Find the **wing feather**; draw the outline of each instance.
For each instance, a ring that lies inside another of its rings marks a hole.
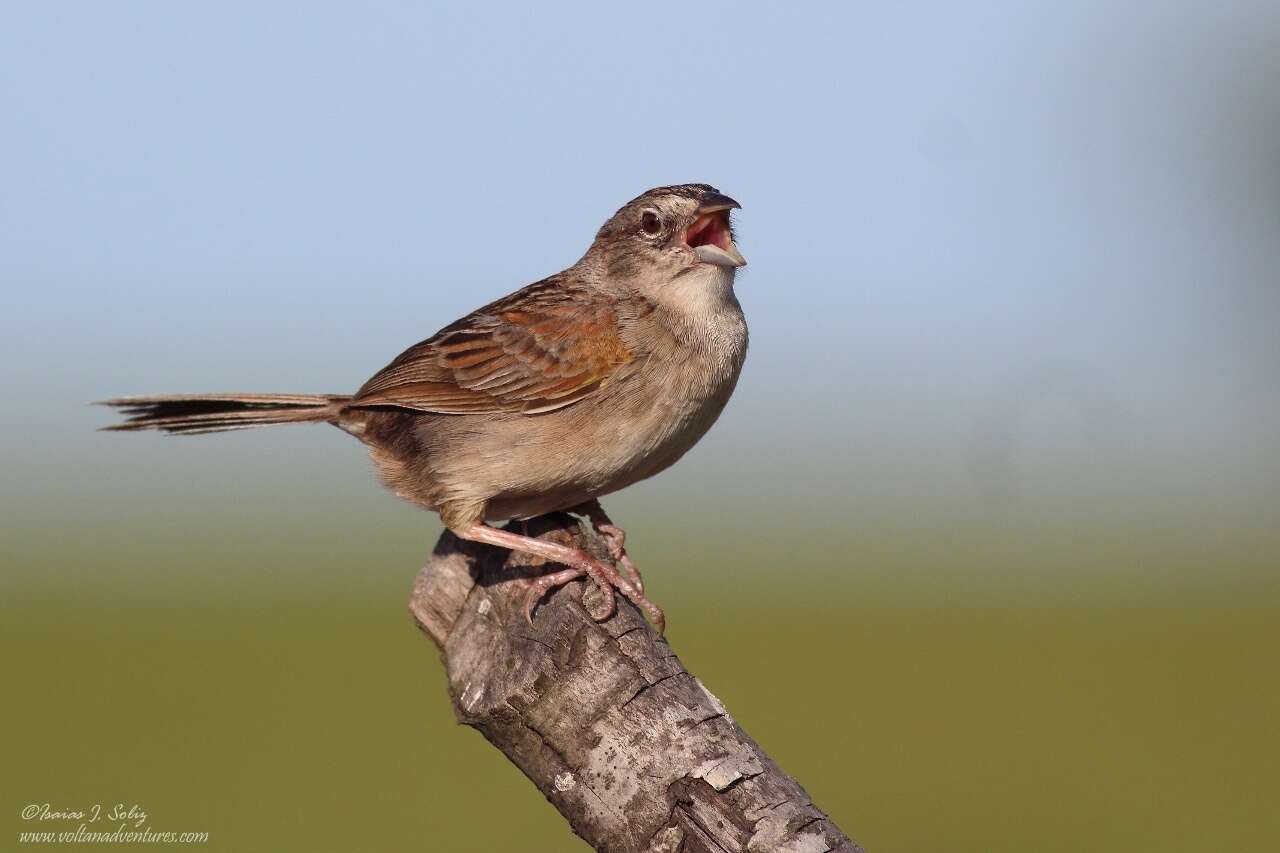
[[[618,336],[616,312],[594,294],[553,278],[529,287],[463,318],[430,338],[406,350],[360,389],[350,406],[389,406],[445,414],[516,412],[535,414],[562,408],[586,398],[603,386],[633,356]]]

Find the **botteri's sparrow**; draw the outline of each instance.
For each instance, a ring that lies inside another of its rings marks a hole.
[[[639,606],[662,628],[663,612],[645,597],[640,576],[625,552],[623,531],[610,521],[597,499],[666,469],[688,451],[717,419],[736,385],[747,349],[747,326],[734,290],[735,272],[746,263],[734,242],[729,212],[739,204],[709,185],[691,184],[653,188],[626,204],[601,227],[586,254],[569,268],[476,310],[402,353],[353,395],[227,394],[136,396],[104,401],[129,416],[111,430],[157,429],[178,434],[196,434],[284,423],[328,422],[365,442],[384,480],[397,495],[438,513],[446,526],[460,538],[525,552],[564,566],[533,581],[524,601],[527,619],[547,590],[586,575],[599,584],[611,613],[616,589]],[[585,515],[608,544],[616,566],[578,549],[491,526],[490,522],[529,518],[559,509]]]

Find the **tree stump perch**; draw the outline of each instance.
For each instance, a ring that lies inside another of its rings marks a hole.
[[[537,610],[532,628],[523,618],[522,601],[529,579],[547,570],[539,558],[460,540],[446,530],[414,584],[410,608],[417,624],[441,649],[457,719],[477,729],[521,769],[591,847],[610,853],[860,852],[799,786],[738,726],[718,699],[690,674],[632,604],[619,595],[616,614],[597,623],[587,611],[599,594],[592,583],[574,582],[548,596]],[[526,522],[529,535],[581,547],[607,560],[607,552],[597,536],[571,516],[555,513]]]

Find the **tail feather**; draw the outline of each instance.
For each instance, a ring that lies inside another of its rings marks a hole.
[[[156,429],[170,433],[187,435],[243,429],[274,424],[329,421],[335,418],[340,408],[351,397],[336,395],[261,394],[195,394],[186,395],[133,396],[106,400],[98,404],[116,408],[127,418],[124,422],[102,428],[108,431],[128,431]]]

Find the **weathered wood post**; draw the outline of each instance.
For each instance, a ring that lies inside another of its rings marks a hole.
[[[691,674],[633,606],[619,595],[617,612],[605,622],[596,623],[583,606],[584,583],[569,584],[542,603],[531,628],[520,611],[526,580],[544,571],[537,558],[461,541],[446,531],[415,583],[410,608],[419,626],[441,649],[458,720],[475,728],[519,767],[591,847],[611,853],[699,853],[860,851],[811,800],[799,783],[782,771],[734,721],[722,704]],[[556,513],[527,522],[528,534],[583,547],[604,558],[606,553],[597,537],[571,516]],[[598,592],[587,583],[588,605]]]

